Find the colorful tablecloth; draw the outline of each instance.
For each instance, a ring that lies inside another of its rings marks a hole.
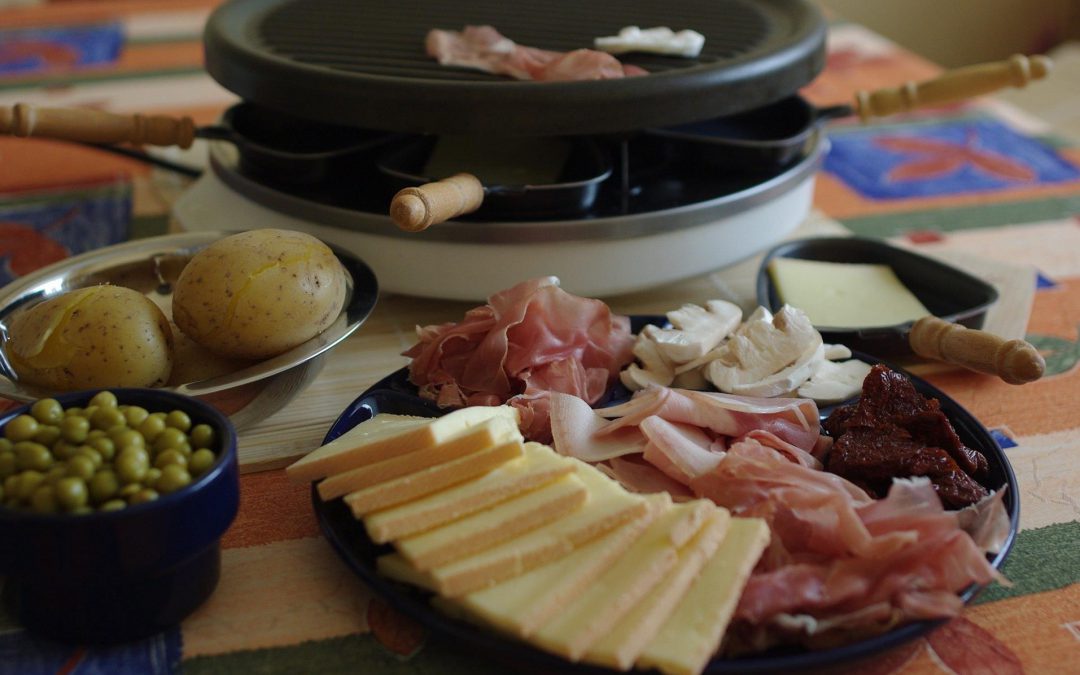
[[[1029,312],[1026,335],[1047,357],[1048,375],[1038,383],[1015,388],[988,377],[950,370],[926,375],[992,430],[1018,474],[1022,506],[1021,531],[1004,571],[1014,585],[990,588],[960,617],[923,639],[855,667],[857,673],[1080,673],[1080,351],[1080,146],[1005,105],[986,100],[922,113],[869,127],[840,122],[829,129],[832,149],[817,182],[815,227],[883,237],[924,250],[977,256],[984,267],[1030,268],[1035,297],[1014,312]],[[330,367],[293,405],[241,435],[241,455],[247,457],[239,516],[224,538],[222,579],[213,597],[181,626],[145,641],[102,648],[58,644],[37,638],[0,615],[0,673],[231,673],[235,672],[496,673],[507,668],[429,639],[421,629],[372,597],[319,535],[306,487],[289,484],[274,459],[309,451],[348,402],[378,378],[403,364],[413,325],[456,319],[465,305],[384,295],[368,324],[333,354]],[[199,34],[211,4],[203,0],[68,2],[0,12],[0,102],[90,106],[113,110],[185,113],[209,123],[234,97],[202,73]],[[128,160],[68,144],[0,138],[0,284],[66,256],[125,239],[168,231],[168,204],[185,185]],[[827,70],[803,92],[819,105],[847,101],[853,91],[933,76],[939,69],[856,25],[838,23],[832,27]],[[653,312],[717,296],[748,302],[752,262],[687,282],[609,301],[618,312]]]

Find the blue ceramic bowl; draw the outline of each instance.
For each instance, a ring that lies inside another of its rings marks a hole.
[[[184,489],[119,511],[76,515],[45,515],[0,508],[0,576],[6,577],[3,595],[9,611],[25,628],[60,640],[98,643],[127,641],[157,633],[178,623],[200,605],[216,588],[220,571],[220,538],[238,513],[239,491],[236,433],[231,423],[219,411],[196,399],[164,390],[111,388],[120,404],[139,405],[152,412],[178,409],[187,413],[194,424],[207,423],[214,429],[217,441],[215,465]],[[85,406],[98,390],[56,396],[64,407]],[[0,427],[30,409],[27,405],[0,418]]]

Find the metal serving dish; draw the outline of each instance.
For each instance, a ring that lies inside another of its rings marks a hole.
[[[321,370],[327,352],[354,332],[366,319],[376,303],[378,287],[374,274],[363,261],[339,248],[332,247],[348,274],[347,295],[339,316],[325,331],[285,353],[209,379],[183,383],[163,389],[200,398],[226,414],[237,428],[249,426],[267,417],[283,407],[313,380]],[[222,231],[203,231],[146,238],[95,250],[58,262],[0,288],[0,346],[7,345],[9,320],[14,314],[39,302],[71,290],[105,283],[132,288],[143,293],[171,315],[172,287],[186,263],[196,252],[232,232]],[[0,396],[25,402],[59,393],[20,383],[0,349]]]

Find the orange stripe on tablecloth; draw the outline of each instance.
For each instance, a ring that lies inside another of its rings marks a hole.
[[[150,173],[147,164],[75,144],[58,141],[4,137],[0,136],[0,193],[12,194],[43,189],[58,188],[71,189],[83,185]]]
[[[243,474],[240,479],[240,508],[236,519],[222,539],[222,546],[228,548],[256,546],[273,542],[316,536],[319,532],[311,502],[310,486],[291,483],[286,477],[284,470]]]
[[[195,40],[187,42],[175,42],[155,44],[135,44],[125,45],[119,57],[115,62],[97,66],[88,66],[65,68],[51,68],[22,76],[6,76],[0,79],[0,83],[7,87],[32,86],[45,80],[54,84],[58,78],[68,78],[65,84],[72,83],[77,84],[81,77],[92,77],[105,75],[117,76],[137,74],[141,72],[201,68],[203,64],[203,48],[201,42]]]
[[[968,409],[985,425],[991,427],[1007,426],[1013,433],[1022,436],[1051,433],[1076,428],[1078,406],[1074,396],[1080,388],[1080,367],[1021,386],[1009,385],[996,378],[955,371],[926,377]],[[1057,336],[1073,341],[1080,340],[1077,327],[1080,322],[1080,278],[1054,280],[1059,284],[1058,288],[1037,293],[1027,333]]]
[[[57,25],[110,21],[132,15],[213,7],[220,4],[219,0],[93,0],[50,3],[29,7],[7,8],[0,15],[0,28]]]

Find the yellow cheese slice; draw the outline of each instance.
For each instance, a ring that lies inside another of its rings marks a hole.
[[[551,522],[580,507],[585,503],[588,496],[585,486],[578,477],[572,474],[560,478],[537,489],[500,503],[492,507],[435,529],[394,542],[397,550],[421,572],[483,550]]]
[[[525,443],[524,457],[507,463],[482,476],[423,498],[373,513],[364,517],[364,524],[371,539],[377,543],[384,543],[416,534],[453,521],[498,503],[515,495],[538,487],[574,471],[573,461],[559,455],[547,446],[535,443]]]
[[[732,518],[723,541],[672,613],[638,658],[636,665],[641,668],[655,668],[668,675],[688,675],[700,673],[717,650],[747,580],[769,541],[769,531],[765,521],[758,519]]]
[[[376,562],[376,569],[379,574],[393,580],[413,585],[432,592],[437,592],[436,584],[429,574],[418,570],[398,553],[390,553],[377,557]]]
[[[440,444],[461,433],[469,427],[496,418],[505,418],[517,423],[518,415],[516,410],[508,406],[487,407],[478,406],[460,409],[437,418],[418,418],[398,415],[380,414],[360,424],[328,444],[316,449],[287,468],[286,473],[290,479],[299,482],[309,482],[406,453]]]
[[[318,484],[318,494],[324,500],[328,500],[459,458],[486,448],[521,438],[516,422],[503,417],[494,417],[464,428],[460,433],[429,447],[409,452],[327,477]]]
[[[671,539],[671,530],[680,528],[680,521],[687,518],[702,524],[704,519],[700,512],[717,507],[704,499],[691,502],[669,505],[622,557],[551,621],[542,626],[531,636],[530,641],[546,649],[574,661],[580,660],[590,646],[604,635],[672,570],[678,561],[678,548]],[[662,495],[651,495],[651,500]],[[670,501],[665,492],[663,497]]]
[[[650,640],[655,636],[719,546],[727,531],[731,516],[725,508],[710,509],[706,522],[686,545],[679,549],[675,568],[588,650],[584,657],[584,661],[622,670],[629,669]]]
[[[899,325],[931,314],[911,291],[903,285],[892,268],[887,265],[842,263],[786,258],[774,258],[769,265],[769,272],[781,300],[804,311],[814,326],[841,328],[881,327]]]
[[[429,572],[440,593],[447,596],[456,597],[512,578],[541,565],[566,555],[576,548],[625,522],[643,515],[648,507],[644,497],[628,493],[618,484],[590,465],[577,461],[575,474],[585,483],[590,497],[583,507],[549,524],[481,552],[433,569]]]
[[[566,556],[490,587],[464,595],[456,600],[467,614],[508,633],[525,638],[565,608],[621,556],[642,533],[660,511],[667,508],[665,503],[662,507],[650,508],[643,514],[577,548]],[[420,577],[430,584],[432,580],[428,577]]]
[[[516,439],[463,456],[458,459],[435,465],[404,476],[352,492],[345,496],[344,501],[357,519],[374,511],[406,503],[418,498],[423,497],[482,475],[506,463],[522,457],[524,448],[521,440]]]

